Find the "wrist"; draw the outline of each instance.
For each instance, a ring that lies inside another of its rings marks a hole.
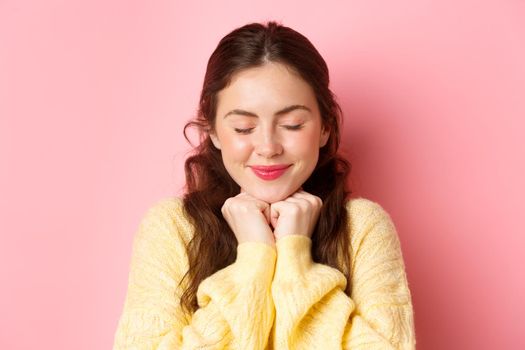
[[[287,235],[278,239],[276,242],[277,260],[276,265],[276,279],[293,276],[300,276],[313,265],[313,261],[311,251],[312,242],[311,238],[305,235]]]

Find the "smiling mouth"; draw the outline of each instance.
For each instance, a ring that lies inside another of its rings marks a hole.
[[[269,181],[277,179],[285,173],[291,165],[285,165],[283,166],[261,167],[255,167],[257,166],[250,167],[254,173],[255,175],[264,180]]]

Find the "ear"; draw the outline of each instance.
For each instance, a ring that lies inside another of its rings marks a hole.
[[[320,148],[325,146],[329,138],[330,134],[330,130],[326,128],[323,126],[321,131],[320,142]]]
[[[216,148],[220,150],[221,148],[219,140],[215,133],[210,132],[209,135],[212,142]]]

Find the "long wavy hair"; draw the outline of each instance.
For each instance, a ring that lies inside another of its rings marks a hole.
[[[181,297],[180,303],[183,310],[193,314],[198,308],[196,293],[200,283],[207,277],[234,262],[236,258],[237,239],[220,211],[227,198],[235,196],[240,193],[240,187],[230,176],[224,166],[220,150],[214,147],[209,135],[214,129],[217,106],[217,93],[229,84],[233,75],[239,71],[273,62],[284,64],[300,75],[314,90],[324,126],[331,131],[327,144],[320,149],[318,162],[312,174],[302,186],[304,190],[321,198],[323,203],[318,222],[312,234],[312,258],[316,262],[328,265],[341,271],[347,278],[346,294],[350,296],[350,241],[347,229],[348,220],[345,204],[351,192],[345,185],[352,165],[338,154],[340,139],[340,125],[342,121],[342,111],[329,87],[329,72],[326,62],[308,39],[297,31],[270,20],[266,25],[255,23],[248,24],[234,30],[221,39],[208,61],[196,117],[185,125],[183,133],[187,141],[191,144],[186,132],[187,127],[197,127],[199,134],[199,143],[185,162],[186,185],[183,198],[184,212],[194,226],[195,234],[186,246],[189,268],[179,284],[187,277],[187,287]]]

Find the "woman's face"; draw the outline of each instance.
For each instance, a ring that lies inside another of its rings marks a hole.
[[[330,133],[322,128],[321,118],[314,91],[308,83],[279,63],[268,63],[262,66],[241,71],[234,75],[230,85],[219,92],[215,129],[210,135],[215,147],[221,150],[223,162],[228,173],[244,192],[268,203],[272,203],[283,200],[298,190],[311,174],[316,166],[319,154],[319,148],[325,145]],[[273,171],[256,167],[277,166],[285,169]]]

